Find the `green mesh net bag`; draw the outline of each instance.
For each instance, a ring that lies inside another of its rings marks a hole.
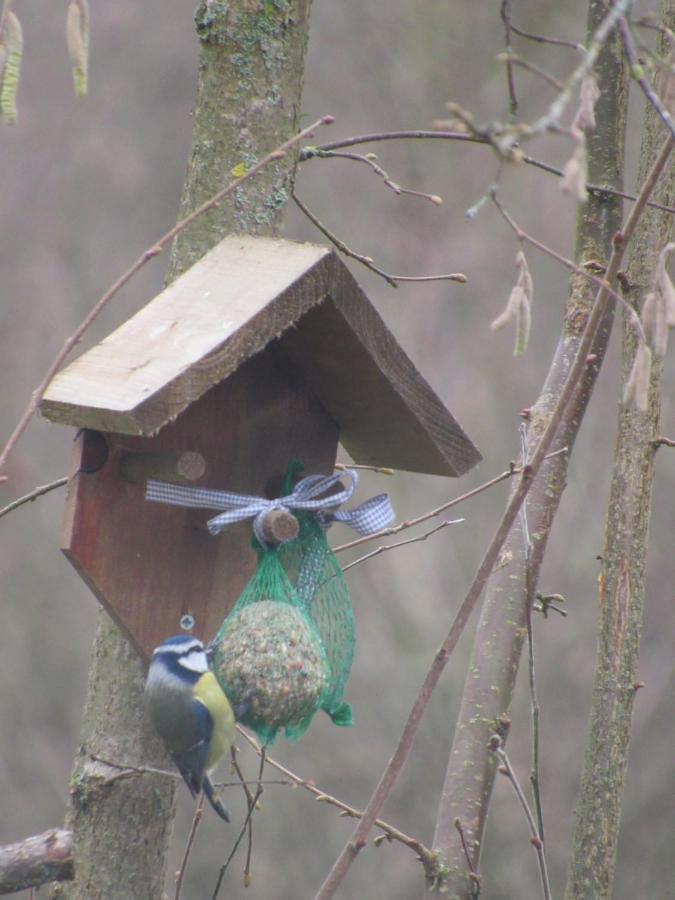
[[[392,521],[393,513],[386,495],[379,495],[348,511],[338,507],[353,494],[358,478],[353,469],[336,476],[308,476],[289,489],[300,466],[294,463],[289,469],[285,497],[273,500],[148,481],[147,499],[183,505],[202,506],[227,510],[209,521],[208,526],[212,534],[243,518],[254,518],[254,546],[258,554],[257,569],[211,643],[213,672],[230,700],[238,720],[255,731],[263,744],[271,744],[280,728],[289,740],[297,740],[306,730],[317,710],[324,710],[336,725],[352,725],[351,706],[342,701],[354,654],[355,633],[353,612],[348,590],[339,564],[326,539],[326,529],[335,521],[344,521],[361,534],[378,532]],[[276,507],[292,511],[298,521],[299,529],[296,538],[274,547],[266,544],[262,529],[262,516]],[[341,478],[351,482],[346,489],[341,483]],[[343,491],[325,495],[339,486]]]
[[[322,709],[339,725],[352,725],[351,707],[342,700],[354,653],[354,619],[348,590],[336,559],[329,547],[323,530],[310,513],[299,513],[300,528],[297,538],[278,547],[260,547],[256,571],[221,627],[214,641],[213,666],[215,674],[237,712],[240,721],[254,730],[264,743],[270,743],[281,726],[290,740],[297,740],[307,728],[317,710]]]

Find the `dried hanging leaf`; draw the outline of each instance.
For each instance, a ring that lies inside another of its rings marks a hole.
[[[640,413],[648,411],[648,398],[652,356],[649,348],[640,338],[631,371],[625,386],[623,402],[627,404],[633,402]]]
[[[519,356],[524,353],[528,345],[531,326],[531,306],[526,296],[519,308],[516,323],[516,342],[514,350],[514,356]]]
[[[4,119],[9,125],[15,125],[17,118],[17,108],[16,103],[23,49],[23,34],[19,18],[10,10],[6,15],[0,39],[0,46],[3,52],[4,64],[0,65],[0,119]]]
[[[580,91],[580,98],[579,107],[574,120],[574,126],[581,130],[594,129],[596,126],[595,111],[595,105],[601,94],[594,76],[590,74],[585,77],[582,81]]]
[[[666,326],[675,327],[675,287],[666,270],[666,264],[671,253],[675,248],[675,243],[669,243],[664,247],[659,256],[656,269],[655,282],[655,291],[662,297],[665,314]]]
[[[662,359],[666,354],[668,338],[668,326],[666,321],[665,308],[662,297],[658,292],[654,291],[649,293],[645,299],[642,312],[642,324],[646,340],[656,357]]]
[[[527,346],[531,327],[531,305],[533,297],[533,282],[524,253],[520,250],[516,257],[515,263],[519,271],[517,282],[511,290],[505,309],[490,325],[492,331],[499,330],[513,320],[516,324],[516,344],[514,350],[514,356],[522,355]]]
[[[77,96],[86,96],[88,87],[89,30],[89,10],[87,0],[71,0],[67,8],[66,37],[72,72],[75,92]]]
[[[565,193],[571,194],[580,203],[585,203],[588,198],[586,187],[587,177],[587,159],[585,139],[583,132],[579,131],[575,138],[577,145],[571,157],[565,164],[562,177],[559,183],[560,189]]]
[[[522,289],[519,285],[515,285],[511,291],[504,311],[496,318],[492,322],[490,326],[492,331],[496,331],[506,326],[509,322],[517,320],[519,310],[523,301],[524,293]]]

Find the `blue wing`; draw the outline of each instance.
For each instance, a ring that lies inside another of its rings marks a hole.
[[[186,750],[174,755],[174,761],[193,796],[197,796],[201,792],[205,776],[205,769],[214,725],[212,716],[203,704],[193,699],[191,706],[191,710],[193,717],[193,733],[194,741]]]
[[[194,719],[194,730],[195,742],[185,751],[180,754],[174,754],[173,759],[193,797],[197,796],[203,790],[216,813],[226,821],[230,821],[227,811],[215,793],[214,787],[205,771],[209,752],[209,747],[214,727],[213,718],[208,710],[201,702],[194,700],[191,708]]]

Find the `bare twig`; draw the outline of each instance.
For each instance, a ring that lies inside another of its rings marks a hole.
[[[383,530],[372,535],[365,536],[333,548],[334,553],[351,549],[367,542],[396,534],[437,516],[451,508],[474,497],[501,482],[521,473],[522,469],[513,464],[510,468],[484,483],[457,497],[452,499],[429,511],[413,519],[407,520],[400,524]],[[545,458],[549,459],[567,452],[567,448],[561,448]]]
[[[342,571],[345,572],[355,566],[367,560],[384,552],[398,548],[407,545],[423,541],[432,535],[451,525],[462,523],[465,519],[456,519],[454,520],[445,520],[433,528],[418,536],[392,544],[380,546],[374,550],[355,560],[342,568]]]
[[[503,765],[502,771],[509,779],[525,813],[531,834],[531,842],[536,851],[540,870],[544,900],[551,900],[551,891],[547,868],[543,838],[538,832],[535,820],[524,793],[520,785],[506,753],[500,745],[495,747],[495,751]]]
[[[182,886],[190,854],[193,846],[197,831],[203,815],[204,795],[205,794],[201,793],[193,817],[191,828],[189,833],[181,866],[176,877],[176,884],[174,900],[180,900]]]
[[[253,813],[257,807],[259,799],[263,792],[262,781],[262,776],[266,760],[266,748],[263,746],[260,753],[260,762],[257,787],[256,791],[249,803],[247,815],[236,840],[229,855],[224,863],[221,867],[214,891],[212,895],[212,900],[216,900],[219,893],[226,872],[244,836],[248,831]]]
[[[535,596],[536,601],[532,607],[533,610],[542,613],[544,618],[547,618],[550,610],[554,611],[563,617],[567,617],[567,611],[555,604],[564,602],[564,598],[561,594],[543,595],[538,592]]]
[[[606,289],[610,297],[624,308],[627,316],[630,320],[634,329],[644,343],[646,340],[641,321],[635,310],[608,282],[606,278],[602,278],[592,270],[596,267],[592,261],[587,261],[583,268],[575,264],[572,260],[565,257],[547,245],[522,230],[497,197],[496,192],[492,192],[492,198],[499,211],[506,221],[514,231],[520,241],[529,243],[564,266],[570,271],[587,279],[597,286]]]
[[[459,835],[461,844],[467,864],[473,886],[472,894],[474,898],[478,898],[480,891],[480,876],[474,866],[470,855],[461,821],[458,816],[454,821],[454,825]]]
[[[585,371],[595,335],[610,298],[609,287],[617,276],[626,246],[631,238],[648,198],[669,158],[673,143],[670,139],[662,148],[620,233],[615,236],[612,253],[607,266],[606,280],[597,293],[582,335],[577,352],[555,406],[528,465],[524,469],[504,512],[502,519],[446,637],[436,654],[410,711],[397,746],[383,773],[351,838],[344,847],[316,896],[316,900],[327,900],[332,897],[358,854],[366,844],[366,838],[378,814],[389,795],[408,756],[426,706],[482,592],[526,496],[546,456],[569,404]]]
[[[501,7],[501,16],[505,32],[505,44],[508,51],[506,57],[507,84],[509,96],[509,108],[511,117],[515,118],[518,108],[518,102],[515,87],[515,82],[513,69],[514,61],[512,58],[511,45],[512,23],[512,0],[503,0]]]
[[[404,188],[398,183],[393,181],[388,174],[377,162],[374,154],[362,154],[350,152],[326,150],[314,148],[313,155],[319,158],[330,158],[347,159],[365,164],[376,174],[381,177],[385,185],[397,195],[403,194],[418,197],[429,200],[436,205],[442,205],[442,198],[435,194]]]
[[[551,74],[534,63],[520,56],[512,51],[500,54],[499,60],[513,66],[517,65],[547,82],[550,86],[559,91],[563,89],[563,84]]]
[[[304,161],[314,158],[322,158],[318,151],[337,149],[367,143],[395,140],[419,139],[425,140],[434,139],[464,141],[490,146],[486,139],[462,132],[438,130],[400,130],[402,131],[379,132],[355,136],[339,140],[315,147],[311,146],[303,148],[300,152],[300,160]],[[636,196],[616,189],[591,183],[586,183],[587,192],[612,196],[617,196],[635,203]],[[522,157],[524,163],[540,169],[550,174],[562,177],[562,170],[528,155]],[[649,206],[675,215],[675,207],[667,206],[654,201],[648,201]]]
[[[357,818],[362,817],[362,812],[352,807],[335,797],[323,791],[312,782],[304,779],[294,773],[271,757],[267,756],[267,764],[276,769],[296,785],[303,788],[313,794],[318,801],[335,807],[348,817]],[[391,840],[398,841],[413,850],[420,858],[424,865],[432,867],[435,855],[418,840],[408,835],[381,819],[377,819],[375,825]],[[239,727],[239,732],[258,755],[261,751],[260,746],[249,734]]]
[[[657,448],[661,446],[675,447],[675,440],[664,436],[659,436],[654,442],[655,447]]]
[[[623,48],[629,63],[631,76],[637,81],[647,100],[654,108],[673,138],[675,138],[675,122],[670,113],[656,93],[647,78],[644,67],[639,61],[632,35],[625,17],[621,16],[618,21],[617,25]]]
[[[488,144],[486,140],[465,132],[439,129],[409,129],[401,130],[369,133],[341,139],[316,146],[312,145],[304,147],[299,151],[299,161],[304,162],[313,158],[322,158],[322,151],[329,151],[364,144],[384,141],[414,139],[432,139],[453,140],[464,142]]]
[[[26,503],[31,502],[55,489],[67,484],[68,478],[62,477],[50,483],[37,487],[27,494],[11,502],[0,510],[0,518]]]
[[[539,775],[540,771],[539,757],[540,739],[539,717],[540,713],[536,689],[536,677],[532,621],[532,613],[534,605],[532,596],[533,588],[529,564],[527,574],[527,615],[528,677],[529,684],[532,726],[532,766],[530,778],[538,827],[539,838],[544,841],[544,827]]]
[[[343,241],[327,228],[305,204],[298,197],[294,192],[292,197],[298,207],[307,217],[334,245],[344,255],[356,260],[372,271],[379,275],[393,287],[397,287],[399,283],[409,282],[453,281],[466,284],[467,276],[462,273],[452,273],[437,275],[413,276],[394,275],[386,272],[374,264],[372,258],[358,253],[349,248]]]
[[[532,41],[557,46],[566,47],[581,52],[586,52],[585,46],[581,43],[569,41],[562,39],[546,37],[541,35],[525,31],[517,27],[511,22],[511,30],[519,36]]]
[[[560,120],[580,83],[592,71],[601,50],[609,36],[616,26],[619,18],[626,13],[633,0],[617,0],[594,33],[581,63],[572,73],[562,89],[545,114],[524,129],[509,131],[495,141],[502,153],[507,153],[518,143],[551,130],[559,130]]]
[[[146,766],[138,766],[131,764],[114,762],[93,753],[89,753],[89,758],[94,761],[100,762],[109,767],[120,771],[120,777],[128,777],[134,774],[153,774],[167,777],[182,780],[182,776],[177,772]],[[214,782],[214,787],[220,789],[226,787],[237,787],[243,785],[257,785],[261,783],[258,779],[251,781],[243,781],[239,779],[236,781],[222,781]],[[284,780],[263,780],[262,785],[288,785],[291,783]]]
[[[662,35],[665,40],[671,47],[675,47],[675,33],[663,23],[658,20],[654,13],[648,13],[640,19],[632,21],[632,26],[640,27],[656,31]]]
[[[231,755],[232,767],[239,778],[247,801],[247,811],[255,807],[254,797],[251,791],[249,790],[238,761],[236,746],[233,744],[231,748]],[[251,878],[251,864],[253,839],[252,824],[252,820],[249,816],[248,824],[247,849],[246,859],[244,869],[244,882],[245,886],[249,886]]]
[[[633,202],[637,199],[635,195],[617,189],[595,184],[588,181],[585,186],[588,193],[598,194],[608,196],[615,196]],[[561,177],[563,176],[563,170],[526,155],[522,158],[524,162],[551,174]],[[670,214],[675,214],[675,207],[669,206],[653,201],[648,201],[647,205],[652,208],[661,210]]]
[[[4,467],[10,453],[30,421],[52,379],[74,347],[78,344],[86,330],[110,301],[150,259],[155,257],[180,233],[205,213],[217,206],[223,199],[235,191],[244,183],[259,174],[266,166],[282,157],[291,148],[312,134],[317,127],[326,124],[331,124],[334,119],[330,116],[324,116],[309,126],[268,154],[243,175],[233,181],[169,230],[151,247],[144,252],[114,283],[102,296],[72,334],[67,338],[59,352],[49,367],[43,379],[32,395],[30,401],[0,455],[0,471]]]

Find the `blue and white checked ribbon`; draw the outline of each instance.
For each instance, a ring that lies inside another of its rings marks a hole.
[[[350,499],[358,483],[358,475],[355,470],[347,469],[331,476],[311,475],[300,480],[288,496],[272,499],[205,488],[198,488],[151,480],[147,482],[145,500],[192,508],[205,508],[221,510],[219,514],[208,520],[207,527],[214,536],[230,524],[252,518],[255,536],[264,546],[265,542],[262,530],[262,520],[269,511],[279,509],[288,511],[299,510],[313,511],[320,525],[326,529],[335,521],[343,522],[362,535],[373,534],[387,527],[395,518],[388,495],[381,494],[367,500],[358,506],[348,510],[337,508]],[[345,478],[351,482],[340,491],[324,497],[320,496],[341,482]]]

